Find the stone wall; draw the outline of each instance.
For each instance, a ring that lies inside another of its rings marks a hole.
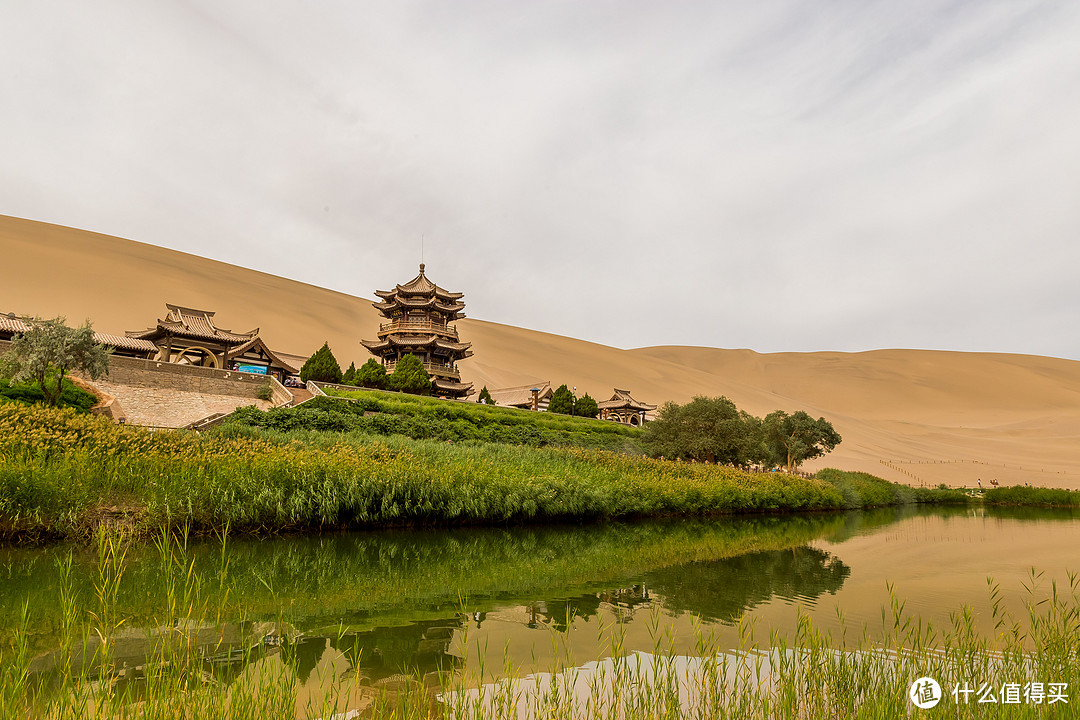
[[[282,384],[272,377],[250,373],[168,363],[150,360],[113,356],[110,360],[109,376],[105,379],[109,384],[140,388],[170,389],[209,395],[220,395],[256,399],[262,387],[269,383],[271,390],[270,400],[273,405],[286,405],[292,402],[293,396]],[[0,340],[0,354],[10,348],[10,342]]]
[[[271,398],[274,404],[285,404],[293,398],[280,383],[271,377],[256,374],[122,357],[112,357],[107,381],[113,384],[137,387],[179,390],[214,395],[226,395],[255,399],[262,387],[269,383],[271,387]]]

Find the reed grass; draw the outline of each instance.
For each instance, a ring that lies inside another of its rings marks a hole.
[[[0,718],[278,718],[578,718],[803,718],[1021,718],[1076,717],[1080,674],[1080,582],[1074,574],[1062,586],[1033,571],[1024,584],[1023,612],[1014,617],[1004,608],[1002,589],[990,580],[987,587],[995,629],[992,638],[978,633],[971,608],[958,607],[949,624],[939,628],[907,612],[904,601],[893,593],[889,607],[882,607],[880,627],[848,627],[841,616],[837,629],[821,630],[797,609],[797,630],[786,637],[744,620],[736,647],[722,647],[707,625],[697,626],[694,653],[676,654],[675,639],[660,612],[649,619],[653,651],[629,653],[617,614],[600,630],[606,649],[596,662],[581,667],[573,661],[573,617],[550,641],[563,652],[544,673],[523,677],[509,660],[496,669],[465,662],[428,676],[405,676],[392,685],[372,686],[354,671],[361,659],[343,652],[304,680],[296,673],[292,629],[286,620],[248,624],[230,635],[228,620],[247,611],[226,594],[209,593],[217,578],[194,569],[182,539],[162,535],[155,548],[167,573],[166,592],[150,620],[135,627],[120,605],[130,547],[121,532],[95,535],[96,573],[93,598],[84,606],[64,584],[57,645],[45,658],[31,651],[34,607],[24,604],[12,633],[0,646]],[[989,705],[952,698],[952,688],[988,684],[996,696],[1004,683],[1044,683],[1044,701]],[[913,680],[933,676],[946,693],[933,710],[915,710],[906,696]],[[122,639],[131,636],[145,637],[153,651],[135,666],[121,660]],[[1067,703],[1049,703],[1053,684],[1064,684]],[[466,632],[459,644],[467,654],[471,646]]]
[[[1017,486],[990,488],[983,493],[983,503],[998,505],[1029,506],[1062,507],[1080,507],[1080,491],[1074,491],[1062,489],[1033,487],[1016,485]]]
[[[844,506],[848,509],[867,508],[918,503],[944,505],[968,505],[974,500],[966,491],[941,485],[935,488],[912,487],[898,483],[893,483],[867,473],[846,471],[830,468],[815,472],[815,477],[831,484],[840,492],[844,499]]]
[[[7,404],[0,407],[0,533],[9,537],[87,537],[98,524],[119,524],[144,535],[162,527],[207,532],[224,528],[254,532],[429,525],[500,524],[833,509],[843,507],[839,492],[826,482],[776,473],[759,475],[721,466],[670,462],[579,448],[534,448],[492,444],[457,444],[399,438],[374,439],[364,434],[287,433],[232,426],[215,433],[155,432],[109,424],[106,420],[63,411]]]

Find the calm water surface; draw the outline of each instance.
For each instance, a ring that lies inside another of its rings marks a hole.
[[[553,659],[579,664],[611,656],[616,635],[620,651],[652,651],[660,638],[664,647],[692,655],[698,635],[714,633],[721,647],[736,647],[749,631],[763,647],[772,632],[791,639],[799,612],[808,614],[817,628],[853,638],[865,629],[873,638],[893,597],[905,602],[905,611],[944,626],[962,605],[972,606],[981,630],[993,637],[988,577],[998,584],[1006,607],[1021,616],[1034,569],[1036,600],[1080,568],[1080,515],[1071,511],[891,510],[805,517],[660,522],[578,527],[363,533],[317,537],[193,542],[167,550],[149,543],[127,551],[113,607],[126,621],[114,635],[115,667],[138,665],[170,623],[169,605],[223,607],[219,620],[199,619],[194,628],[217,675],[226,680],[289,647],[288,664],[303,683],[317,666],[360,675],[365,683],[387,683],[404,672],[426,674],[448,666],[500,668],[509,660],[515,674],[550,668]],[[29,606],[33,671],[45,678],[54,664],[66,594],[81,617],[99,609],[103,570],[96,550],[53,548],[41,550],[0,549],[0,632],[7,643],[24,606]]]

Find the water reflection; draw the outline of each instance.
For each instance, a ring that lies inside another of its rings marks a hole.
[[[126,622],[112,637],[112,671],[116,683],[137,682],[146,660],[182,631],[203,653],[205,672],[224,684],[267,666],[309,684],[325,668],[374,686],[395,682],[404,673],[428,674],[463,665],[468,645],[482,638],[491,645],[496,665],[502,652],[526,659],[534,646],[550,644],[549,634],[573,634],[580,654],[592,660],[608,652],[595,637],[605,625],[622,625],[637,649],[651,649],[647,631],[659,613],[681,632],[689,632],[693,617],[711,627],[728,628],[750,613],[774,622],[785,605],[797,603],[811,611],[827,596],[843,606],[877,614],[887,578],[900,586],[926,575],[927,543],[934,542],[934,561],[952,573],[931,588],[915,586],[922,601],[939,603],[931,611],[946,614],[957,608],[952,595],[934,595],[935,587],[963,593],[956,557],[983,572],[983,546],[1006,547],[1046,535],[1041,547],[1075,547],[1061,532],[1077,534],[1076,511],[935,509],[902,508],[848,514],[537,528],[343,534],[319,537],[191,542],[185,547],[144,545],[129,549],[112,613]],[[32,608],[28,625],[36,675],[45,682],[56,667],[65,610],[60,598],[69,597],[81,621],[102,612],[97,599],[103,568],[95,551],[61,548],[34,550],[0,549],[0,643],[8,644],[24,604]],[[215,609],[215,621],[185,628],[166,608],[194,601]],[[87,639],[77,673],[94,669],[99,640]]]

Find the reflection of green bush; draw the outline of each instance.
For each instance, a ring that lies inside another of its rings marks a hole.
[[[248,619],[275,619],[284,607],[287,622],[305,631],[345,622],[353,631],[451,616],[467,601],[470,609],[485,611],[495,605],[580,597],[639,581],[643,573],[669,571],[676,576],[692,566],[751,553],[797,547],[834,532],[844,522],[841,515],[805,517],[761,517],[712,521],[686,520],[576,527],[394,531],[286,538],[274,541],[233,538],[223,546],[217,541],[197,542],[182,551],[174,544],[165,556],[152,544],[130,548],[117,600],[120,612],[137,626],[153,622],[166,602],[170,587],[181,587],[196,577],[198,596],[224,602]],[[35,626],[47,633],[58,624],[61,608],[62,567],[71,550],[61,547],[43,550],[0,549],[0,576],[6,591],[0,594],[0,627],[12,628],[23,604],[29,601],[34,610]],[[95,553],[73,553],[71,587],[80,607],[94,609],[98,566]],[[673,603],[708,615],[692,588],[685,592],[672,588]]]
[[[691,612],[708,621],[735,622],[747,610],[776,596],[789,600],[812,599],[826,593],[836,593],[850,574],[850,568],[839,559],[820,549],[803,546],[780,550],[767,550],[739,555],[735,557],[663,569],[645,574],[646,585],[663,597],[664,607],[673,612]]]

